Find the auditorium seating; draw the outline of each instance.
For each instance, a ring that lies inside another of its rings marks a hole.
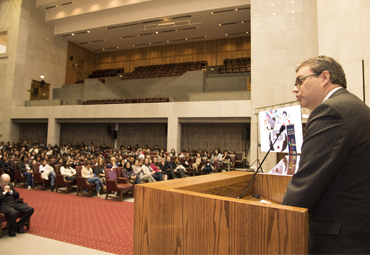
[[[218,73],[221,74],[243,73],[247,72],[251,72],[251,59],[249,58],[237,58],[235,59],[225,59],[224,61],[224,65],[219,67],[219,69]]]
[[[124,191],[131,191],[131,196],[134,197],[134,185],[128,183],[128,179],[123,177],[119,178],[118,173],[119,172],[123,170],[120,166],[119,168],[105,169],[106,185],[106,200],[108,197],[110,192],[117,192],[118,195],[119,193],[119,200],[122,201],[122,195]]]
[[[124,73],[124,68],[118,68],[116,69],[111,69],[97,70],[93,71],[91,75],[89,75],[89,78],[95,78],[110,77],[114,77],[121,73]]]
[[[121,104],[140,103],[150,103],[165,102],[169,102],[169,98],[167,97],[155,97],[151,98],[136,98],[118,99],[114,99],[94,100],[89,100],[83,101],[83,105],[102,104]]]
[[[126,75],[122,78],[123,80],[134,79],[152,78],[171,77],[181,76],[183,74],[188,71],[201,70],[207,68],[207,61],[198,61],[196,62],[190,62],[178,63],[159,65],[144,66],[140,66],[136,67],[134,71],[130,74]]]

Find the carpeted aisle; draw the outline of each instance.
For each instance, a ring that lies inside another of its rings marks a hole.
[[[130,202],[123,202],[101,199],[94,197],[91,198],[69,194],[58,193],[47,191],[34,190],[28,191],[23,188],[16,187],[16,190],[20,193],[20,197],[24,198],[24,202],[35,208],[35,212],[31,219],[31,228],[28,233],[56,240],[86,247],[116,254],[133,254],[133,222],[134,204]]]

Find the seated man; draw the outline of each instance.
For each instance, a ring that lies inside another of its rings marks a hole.
[[[116,158],[115,157],[111,157],[110,162],[107,167],[108,168],[116,168],[120,166],[118,165],[120,164],[116,163]]]
[[[0,178],[1,193],[0,194],[0,212],[8,215],[8,219],[9,229],[9,236],[14,237],[16,236],[16,231],[21,234],[26,232],[23,229],[26,223],[33,213],[34,209],[26,204],[17,200],[19,197],[19,193],[15,190],[13,186],[10,182],[10,176],[7,174],[3,174]],[[16,219],[19,211],[23,213],[23,215],[17,224]]]
[[[33,172],[30,167],[28,163],[28,159],[26,156],[22,156],[17,164],[17,169],[20,170],[21,170],[22,174],[26,177],[28,190],[31,190],[32,182],[32,176]]]

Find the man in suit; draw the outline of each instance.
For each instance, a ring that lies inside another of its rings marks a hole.
[[[20,169],[22,173],[26,178],[28,190],[31,190],[32,182],[32,177],[33,171],[30,167],[28,163],[28,159],[25,155],[21,156],[20,160],[17,164],[17,168],[19,171]]]
[[[307,208],[309,212],[309,254],[343,254],[347,253],[356,254],[370,254],[370,165],[368,157],[370,152],[370,133],[368,129],[370,125],[370,108],[354,95],[347,91],[345,74],[340,64],[332,58],[325,56],[318,56],[305,61],[296,70],[297,74],[296,83],[293,90],[302,107],[306,107],[312,111],[307,122],[306,130],[298,172],[293,176],[288,185],[282,204]]]
[[[10,182],[10,176],[7,174],[2,174],[0,178],[1,191],[0,196],[0,212],[8,215],[8,219],[9,229],[9,236],[15,237],[17,232],[21,234],[26,233],[23,229],[26,223],[33,213],[34,209],[30,207],[25,203],[18,201],[19,193],[15,190],[13,186]],[[23,213],[23,215],[17,224],[16,219],[19,211]]]

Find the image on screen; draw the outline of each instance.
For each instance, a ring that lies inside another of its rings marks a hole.
[[[294,125],[295,137],[296,139],[297,153],[301,153],[301,149],[303,141],[302,124],[302,118],[301,109],[300,105],[293,106],[264,111],[259,112],[259,124],[260,136],[261,152],[267,152],[271,147],[271,152],[279,152],[288,153],[288,142],[286,130],[280,135],[277,141],[273,147],[272,145],[275,140],[278,133],[282,125]]]

